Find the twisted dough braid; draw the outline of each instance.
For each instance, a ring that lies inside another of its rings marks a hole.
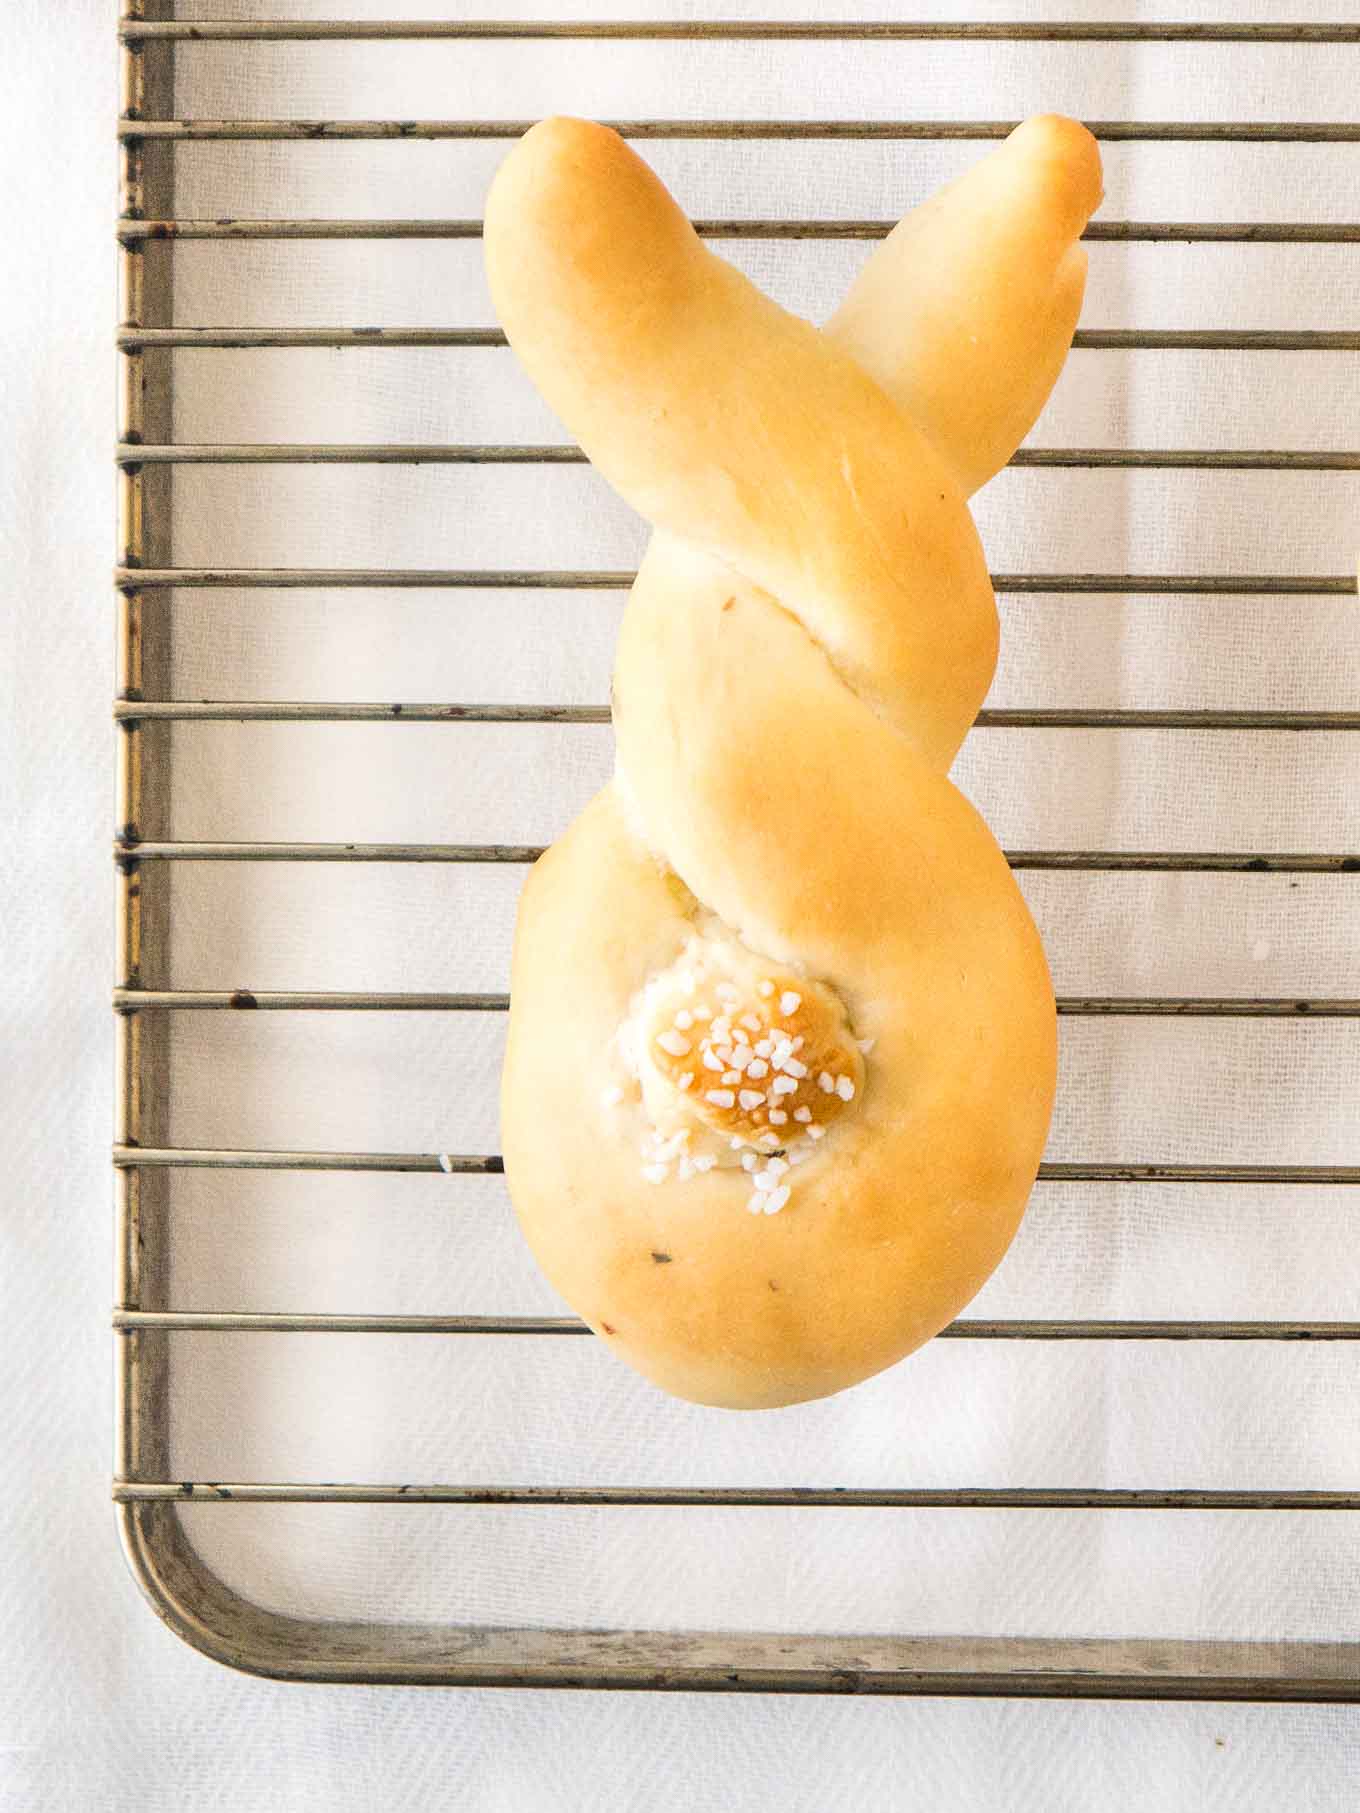
[[[625,613],[614,683],[617,776],[532,871],[519,912],[501,1113],[508,1180],[522,1227],[551,1281],[615,1350],[666,1390],[713,1405],[767,1407],[827,1394],[891,1364],[945,1325],[990,1274],[1019,1223],[1047,1132],[1056,1066],[1053,998],[1039,939],[1000,849],[946,772],[990,684],[997,650],[996,606],[966,497],[1004,464],[1037,415],[1071,343],[1085,280],[1079,233],[1100,196],[1099,160],[1089,134],[1071,121],[1041,117],[895,229],[822,331],[786,313],[702,245],[662,185],[610,130],[564,118],[536,126],[501,167],[486,209],[486,258],[496,307],[515,352],[594,464],[655,529]]]

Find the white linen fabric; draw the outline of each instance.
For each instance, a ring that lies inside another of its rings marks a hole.
[[[121,1570],[106,1504],[108,980],[110,426],[112,7],[21,0],[7,167],[27,237],[13,249],[3,398],[5,556],[14,605],[3,641],[3,820],[20,852],[4,1044],[10,1185],[0,1226],[12,1479],[1,1503],[0,1807],[555,1807],[1332,1807],[1360,1760],[1346,1711],[292,1689],[227,1675],[159,1631]],[[742,1416],[672,1403],[587,1341],[180,1335],[173,1344],[175,1477],[519,1483],[1355,1487],[1356,1349],[1337,1345],[940,1343],[850,1394],[784,1412]],[[1350,1518],[1262,1515],[217,1507],[188,1512],[194,1541],[241,1593],[297,1614],[535,1624],[1260,1638],[1357,1636],[1357,1548]],[[515,43],[196,45],[180,53],[177,115],[526,119],[552,109],[603,117],[1007,118],[1046,108],[1094,119],[1357,119],[1356,49],[1170,45]],[[603,702],[622,595],[615,591],[181,590],[173,600],[175,697]],[[556,835],[610,771],[607,727],[218,724],[175,731],[172,830],[178,838],[542,842]],[[182,1308],[557,1313],[494,1178],[188,1172],[173,1180],[173,1305]],[[972,1312],[991,1317],[1355,1318],[1360,1262],[1345,1188],[1041,1185],[1013,1251]],[[976,730],[957,774],[1009,848],[1360,850],[1360,742],[1338,733]],[[174,477],[177,564],[626,569],[643,531],[588,468],[333,466],[182,467]],[[170,1138],[187,1145],[494,1152],[498,1015],[183,1015],[172,1021]],[[1343,1020],[1065,1020],[1053,1158],[1356,1164],[1357,1024]],[[519,870],[442,865],[179,865],[163,987],[503,990]],[[995,705],[1354,708],[1360,622],[1353,597],[1069,595],[1006,596]],[[1026,875],[1061,994],[1355,996],[1360,897],[1351,875]],[[1008,470],[977,502],[995,571],[1342,575],[1354,567],[1360,482],[1355,473]],[[180,441],[542,442],[562,434],[504,350],[184,351],[175,360]],[[1353,448],[1360,366],[1352,353],[1075,352],[1033,440],[1038,446]],[[490,326],[475,241],[184,243],[176,253],[175,319],[184,324]],[[176,155],[181,216],[475,217],[503,144],[391,142],[189,144]],[[1354,245],[1093,245],[1085,327],[1355,327]],[[659,142],[644,150],[695,217],[894,217],[982,151],[969,143]],[[1354,221],[1360,214],[1360,146],[1107,144],[1105,219]],[[824,318],[866,250],[853,242],[745,242],[724,250],[791,307]],[[195,0],[189,16],[439,17],[439,0]],[[1086,17],[1079,5],[880,4],[882,18]],[[538,3],[534,16],[700,17],[694,6]],[[1108,2],[1090,18],[1223,18],[1228,9]],[[725,18],[797,17],[789,0],[727,0]]]

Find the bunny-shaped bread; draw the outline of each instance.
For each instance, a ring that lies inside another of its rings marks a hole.
[[[1100,197],[1100,163],[1091,135],[1072,121],[1039,117],[893,231],[821,331],[781,309],[703,245],[660,182],[611,130],[567,118],[539,124],[499,171],[486,210],[486,257],[494,301],[512,348],[594,464],[655,529],[626,609],[613,688],[617,775],[531,872],[519,910],[501,1111],[507,1177],[521,1226],[549,1279],[613,1350],[666,1390],[713,1406],[772,1407],[829,1394],[887,1367],[945,1326],[997,1265],[1024,1211],[1048,1128],[1056,1064],[1054,1000],[1040,941],[1001,850],[946,772],[990,685],[997,648],[996,604],[966,497],[1005,463],[1037,415],[1065,359],[1084,292],[1083,226]]]

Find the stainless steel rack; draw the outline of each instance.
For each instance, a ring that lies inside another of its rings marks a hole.
[[[181,587],[627,588],[628,571],[179,567],[172,564],[170,473],[183,463],[572,464],[583,456],[569,445],[176,444],[171,435],[171,364],[176,348],[503,347],[503,336],[488,328],[223,327],[174,324],[174,246],[181,240],[477,238],[477,220],[183,219],[174,214],[174,146],[204,140],[512,139],[528,122],[173,119],[174,61],[204,43],[411,40],[1019,41],[1360,46],[1360,25],[1270,24],[182,21],[170,0],[141,0],[118,22],[123,70],[119,472],[118,905],[117,1333],[119,1390],[115,1495],[132,1569],[161,1617],[190,1642],[231,1665],[297,1680],[905,1694],[938,1693],[1186,1699],[1360,1700],[1360,1643],[778,1635],[363,1624],[280,1616],[247,1601],[216,1577],[190,1543],[179,1507],[207,1503],[800,1507],[969,1510],[1360,1511],[1360,1491],[983,1488],[848,1489],[829,1485],[747,1488],[179,1481],[169,1474],[169,1332],[309,1332],[562,1337],[590,1332],[565,1317],[349,1315],[176,1310],[168,1300],[169,1176],[179,1169],[498,1173],[496,1154],[190,1149],[165,1143],[169,1013],[205,1011],[503,1012],[503,994],[153,988],[169,931],[169,878],[180,862],[530,864],[540,852],[531,845],[179,841],[169,834],[170,724],[210,721],[604,723],[605,706],[187,701],[168,699],[171,596]],[[966,1320],[944,1337],[976,1341],[1356,1342],[1360,1321]],[[1322,875],[1360,874],[1360,854],[1337,852],[1049,850],[1010,851],[1017,870]],[[1000,593],[1350,597],[1352,576],[1005,572],[994,577]],[[981,727],[1356,732],[1360,710],[986,710]],[[1009,121],[648,120],[617,122],[632,139],[994,140]],[[1016,465],[1293,472],[1360,471],[1358,451],[1089,448],[1023,449]],[[1132,1158],[1044,1165],[1044,1182],[1360,1185],[1360,1164],[1144,1163]],[[1360,330],[1094,329],[1077,334],[1082,348],[1318,352],[1360,351]],[[1358,1018],[1360,999],[1080,996],[1059,1002],[1066,1016]],[[1157,243],[1358,244],[1360,223],[1097,221],[1090,240]],[[1109,142],[1360,143],[1354,122],[1118,121],[1093,126]],[[874,220],[724,219],[698,223],[711,239],[878,239],[892,223]]]

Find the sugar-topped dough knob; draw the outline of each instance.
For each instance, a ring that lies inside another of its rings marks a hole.
[[[863,1094],[865,1053],[873,1040],[856,1040],[843,1004],[831,988],[776,964],[761,962],[732,939],[695,937],[674,964],[651,980],[617,1038],[619,1078],[605,1086],[604,1106],[617,1109],[622,1122],[635,1110],[646,1125],[639,1143],[642,1177],[652,1184],[688,1180],[718,1167],[748,1173],[751,1187],[745,1206],[751,1213],[777,1214],[791,1201],[797,1180],[792,1173],[813,1157],[819,1142]]]
[[[507,1176],[519,1221],[550,1280],[615,1351],[667,1390],[714,1406],[773,1407],[841,1389],[902,1357],[950,1320],[991,1272],[1020,1221],[1047,1132],[1057,1062],[1053,994],[1038,937],[1002,852],[947,773],[995,668],[998,615],[967,497],[1005,463],[1041,408],[1070,344],[1085,284],[1081,232],[1100,195],[1100,164],[1091,136],[1072,121],[1037,118],[893,231],[822,330],[785,313],[701,243],[659,181],[612,131],[577,120],[551,119],[529,132],[501,167],[486,208],[485,248],[493,298],[512,347],[596,467],[655,530],[625,612],[613,685],[617,776],[530,872],[517,929],[501,1116]]]

